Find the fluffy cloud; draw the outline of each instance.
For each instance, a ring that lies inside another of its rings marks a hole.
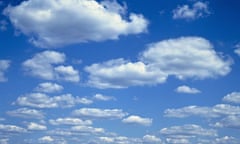
[[[90,101],[86,101],[86,98],[75,97],[70,94],[68,94],[57,96],[53,96],[51,97],[45,94],[41,93],[31,93],[20,97],[19,96],[15,103],[21,106],[26,106],[38,108],[56,108],[60,107],[64,108],[76,106],[74,105],[78,104],[89,104]]]
[[[24,108],[19,108],[19,109],[11,111],[8,111],[7,114],[11,116],[23,118],[36,119],[43,119],[44,117],[44,116],[43,112],[39,111],[39,110]]]
[[[90,74],[88,84],[95,87],[102,88],[125,88],[131,86],[153,85],[165,82],[167,78],[171,75],[175,76],[180,79],[192,78],[197,79],[202,79],[215,77],[220,76],[224,76],[228,74],[231,70],[230,66],[233,62],[229,59],[226,59],[221,55],[216,52],[213,48],[212,44],[207,40],[203,38],[199,37],[180,37],[180,38],[164,40],[156,43],[149,44],[147,49],[141,53],[139,57],[139,61],[135,62],[130,62],[123,59],[116,59],[101,63],[97,63],[86,67],[85,70]]]
[[[34,90],[38,92],[50,93],[59,92],[63,90],[64,89],[63,86],[59,85],[55,83],[46,82],[44,83],[40,83]]]
[[[0,82],[4,82],[8,80],[7,79],[4,75],[5,71],[9,68],[10,64],[10,61],[8,60],[0,60]]]
[[[85,121],[81,119],[77,118],[59,118],[55,120],[52,120],[54,119],[49,120],[49,123],[53,125],[91,125],[92,123],[92,121],[90,120],[85,120]]]
[[[70,129],[73,131],[75,131],[83,133],[91,133],[95,134],[96,133],[104,133],[105,130],[102,128],[96,128],[89,126],[74,126]]]
[[[240,107],[236,106],[233,106],[225,104],[219,104],[212,107],[207,107],[193,106],[189,106],[177,109],[168,109],[164,112],[166,117],[172,117],[183,118],[191,116],[199,116],[209,118],[216,118],[224,116],[233,115],[239,115],[240,113]]]
[[[173,11],[173,18],[176,19],[194,19],[205,16],[209,14],[210,14],[208,6],[208,4],[203,2],[198,1],[193,4],[192,8],[188,5],[179,6],[175,9]]]
[[[149,84],[149,85],[158,83],[162,83],[165,82],[166,78],[166,74],[159,72],[148,70],[148,66],[147,66],[142,62],[138,62],[134,63],[127,61],[123,59],[114,59],[116,60],[111,60],[103,63],[95,64],[92,65],[85,68],[86,71],[90,73],[88,84],[95,87],[100,88],[125,88],[129,86],[144,85]]]
[[[0,134],[3,133],[3,134],[8,133],[23,133],[27,132],[27,130],[18,126],[14,125],[6,125],[0,124]]]
[[[215,130],[211,129],[205,129],[198,125],[190,124],[186,124],[188,125],[178,126],[173,126],[168,128],[164,128],[160,130],[160,132],[163,136],[164,135],[168,137],[181,138],[189,138],[197,136],[206,136],[213,137],[217,136],[217,132]]]
[[[192,88],[188,86],[184,85],[183,86],[179,86],[176,90],[176,92],[181,93],[194,94],[200,93],[201,91],[195,88]]]
[[[229,94],[224,97],[223,100],[224,102],[228,102],[233,103],[240,104],[240,92],[233,92]]]
[[[153,135],[146,135],[144,136],[143,137],[143,142],[148,143],[161,143],[161,139]]]
[[[47,130],[47,127],[44,125],[39,124],[32,122],[30,123],[29,123],[27,127],[29,131],[30,130],[35,130],[33,131],[37,130],[35,131]]]
[[[239,144],[240,140],[237,140],[236,138],[229,136],[225,136],[221,138],[216,138],[215,142],[216,140],[216,144]]]
[[[104,101],[116,100],[115,99],[115,98],[110,96],[106,96],[101,94],[96,94],[93,98],[97,100]]]
[[[231,128],[240,129],[240,122],[239,124],[240,119],[240,115],[230,115],[224,118],[219,122],[218,122],[213,126],[217,127],[221,127],[219,128],[224,127]]]
[[[47,80],[60,80],[64,81],[77,82],[80,80],[79,76],[79,72],[72,67],[73,66],[69,66],[59,65],[62,64],[65,62],[66,58],[65,54],[53,51],[44,51],[33,56],[33,58],[26,60],[23,64],[23,66],[26,72],[31,75],[33,76]]]
[[[236,44],[235,47],[236,49],[234,51],[239,57],[240,55],[240,43]]]
[[[82,109],[75,110],[73,111],[73,115],[77,116],[93,118],[98,118],[115,119],[120,119],[127,115],[128,114],[124,112],[120,109],[106,109],[90,108],[80,108]]]
[[[142,15],[138,14],[130,13],[129,16],[125,15],[126,9],[127,8],[117,3],[117,1],[104,1],[100,3],[94,0],[77,0],[60,1],[56,0],[51,1],[47,0],[29,0],[21,3],[20,5],[7,7],[4,11],[4,14],[8,16],[11,22],[17,30],[30,37],[30,41],[36,46],[41,47],[60,47],[66,45],[85,42],[88,41],[101,41],[111,39],[118,39],[119,35],[137,34],[145,32],[147,28],[148,22]]]
[[[123,119],[122,122],[125,123],[134,124],[138,124],[146,126],[150,126],[152,123],[152,119],[148,118],[143,118],[139,116],[133,115],[132,115],[128,117]]]
[[[54,139],[50,136],[45,136],[43,137],[42,137],[38,139],[40,142],[41,143],[50,143],[54,141]]]

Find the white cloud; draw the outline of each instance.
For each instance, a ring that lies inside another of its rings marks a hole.
[[[198,1],[193,4],[192,8],[188,5],[179,6],[175,9],[173,11],[173,19],[196,19],[202,17],[203,17],[210,14],[208,6],[208,4],[203,2]]]
[[[128,114],[124,112],[120,109],[106,109],[90,108],[80,108],[82,109],[75,110],[73,111],[73,115],[77,116],[93,118],[98,118],[115,119],[120,119],[127,115]]]
[[[36,77],[41,78],[45,80],[60,80],[64,81],[77,82],[80,80],[79,74],[80,73],[71,66],[69,66],[59,65],[62,64],[65,62],[66,58],[65,54],[59,52],[53,51],[45,51],[35,55],[30,59],[26,60],[23,64],[23,66],[26,72],[31,75]]]
[[[36,131],[34,130],[38,131],[47,130],[47,127],[44,125],[39,124],[32,122],[30,122],[27,127],[28,130],[32,130]]]
[[[223,100],[224,102],[228,102],[233,103],[240,104],[240,92],[233,92],[229,94],[225,96],[224,96]]]
[[[8,138],[3,138],[5,139],[0,139],[0,144],[8,144],[9,140]],[[1,6],[1,2],[0,0],[0,4]]]
[[[177,137],[187,138],[191,138],[193,136],[206,136],[213,137],[217,136],[217,131],[212,129],[205,129],[198,125],[192,124],[186,124],[188,125],[178,126],[173,126],[168,128],[164,128],[160,130],[160,132],[161,134],[166,136],[168,137],[172,137],[179,138]]]
[[[45,136],[38,139],[41,143],[50,143],[54,141],[54,139],[50,136]]]
[[[185,85],[177,87],[176,92],[181,93],[194,94],[200,93],[201,91],[195,88],[192,88],[188,86]]]
[[[30,37],[30,41],[36,46],[41,47],[60,47],[66,45],[80,43],[88,41],[101,41],[111,39],[117,39],[121,35],[138,34],[147,31],[148,21],[141,15],[130,13],[129,17],[125,14],[126,10],[126,6],[122,6],[115,1],[104,1],[100,3],[94,0],[77,0],[79,1],[73,0],[64,1],[52,0],[53,1],[45,0],[31,0],[22,2],[20,5],[14,6],[9,6],[4,10],[4,14],[8,16],[11,22],[17,30]]]
[[[75,131],[85,133],[91,133],[95,134],[96,133],[103,133],[106,131],[102,128],[96,128],[89,126],[74,126],[70,129],[73,131]]]
[[[4,74],[5,74],[6,70],[8,69],[10,65],[10,61],[8,60],[0,60],[0,82],[4,82],[8,80],[7,79]]]
[[[162,142],[161,139],[153,135],[146,135],[144,136],[143,137],[143,142],[148,143],[158,143],[158,144]]]
[[[138,62],[134,63],[121,59],[114,59],[116,60],[111,60],[103,63],[95,64],[92,65],[85,68],[86,71],[90,73],[88,84],[95,87],[100,88],[125,88],[130,86],[143,85],[152,85],[157,83],[161,83],[165,82],[166,78],[166,74],[165,74],[161,72],[157,72],[148,70],[148,67],[142,62]]]
[[[38,108],[59,108],[57,107],[65,108],[72,107],[76,105],[77,104],[89,104],[90,101],[86,101],[86,99],[85,98],[75,97],[70,94],[66,94],[58,96],[51,96],[51,97],[43,93],[31,93],[20,97],[19,96],[17,100],[15,103],[21,106],[26,106]]]
[[[166,138],[167,143],[172,144],[189,144],[190,143],[189,139],[185,138],[174,138],[170,137],[172,138]]]
[[[63,90],[64,89],[63,86],[60,85],[55,83],[46,82],[44,83],[40,83],[34,90],[38,92],[51,93],[59,92]]]
[[[172,75],[180,79],[192,78],[197,79],[213,78],[214,77],[227,75],[231,70],[230,66],[232,63],[232,59],[226,59],[221,55],[214,50],[212,44],[207,40],[203,38],[199,37],[179,37],[181,38],[164,40],[156,43],[149,44],[147,49],[141,53],[138,62],[130,62],[123,59],[116,59],[101,63],[96,63],[86,67],[85,70],[90,74],[89,77],[88,84],[95,87],[100,88],[125,88],[131,86],[154,85],[165,82],[168,77]]]
[[[103,143],[116,144],[138,144],[142,143],[142,140],[137,138],[133,138],[122,136],[114,136],[110,137],[102,136],[103,137],[99,137],[99,139],[101,142],[101,144]]]
[[[0,20],[0,31],[6,31],[7,29],[8,22],[5,20]],[[1,0],[0,2],[0,7],[1,5]]]
[[[225,137],[217,138],[216,138],[215,142],[216,140],[216,144],[239,144],[240,140],[238,140],[235,138],[231,136],[223,136]]]
[[[231,128],[240,129],[240,122],[239,124],[240,119],[240,115],[230,115],[224,118],[220,121],[218,122],[216,122],[214,126],[217,127],[221,127],[219,128],[224,127]]]
[[[18,126],[14,125],[6,125],[0,124],[0,134],[1,132],[12,133],[23,133],[27,132],[27,130]]]
[[[95,94],[95,96],[93,98],[97,100],[104,101],[116,100],[115,99],[115,98],[110,96],[106,96],[101,94]]]
[[[189,106],[177,109],[168,109],[164,112],[166,117],[170,117],[183,118],[191,116],[197,116],[209,118],[216,118],[224,116],[233,115],[239,115],[240,113],[240,107],[236,106],[233,106],[225,104],[219,104],[212,107],[208,107],[194,106]]]
[[[128,117],[123,119],[122,122],[124,123],[135,124],[139,124],[145,126],[151,126],[152,124],[152,119],[148,118],[144,118],[139,116],[133,115],[132,115]]]
[[[240,55],[240,43],[236,44],[235,47],[236,49],[234,51],[239,57]]]
[[[69,118],[59,118],[55,120],[51,119],[49,121],[50,124],[55,125],[92,125],[92,121],[90,120],[84,120],[77,118],[73,118],[67,117]]]
[[[44,117],[44,116],[43,112],[39,111],[39,110],[24,108],[20,108],[12,111],[8,111],[7,114],[11,116],[23,118],[36,119],[43,119]]]

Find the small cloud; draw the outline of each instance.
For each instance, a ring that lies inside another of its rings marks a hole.
[[[240,55],[240,43],[239,43],[236,45],[235,46],[236,49],[234,51],[239,57]]]
[[[38,92],[51,93],[59,92],[63,90],[64,89],[63,86],[59,85],[55,83],[46,82],[44,83],[40,83],[34,90]]]
[[[90,120],[84,120],[77,118],[72,118],[68,117],[66,118],[59,118],[55,120],[51,119],[49,121],[50,124],[55,125],[92,125],[92,121]]]
[[[42,112],[38,110],[26,108],[18,108],[20,109],[9,111],[7,111],[7,114],[11,116],[16,117],[31,119],[43,119],[44,117],[44,116],[43,112]]]
[[[100,94],[96,94],[93,98],[97,100],[104,101],[116,100],[117,99],[111,96],[107,96]]]
[[[44,125],[39,124],[32,122],[30,122],[27,127],[29,131],[30,130],[37,131],[47,130],[47,127]]]
[[[223,101],[226,102],[235,103],[236,104],[240,104],[240,92],[233,92],[223,97]]]
[[[4,74],[5,74],[5,73],[10,66],[10,61],[8,60],[0,60],[0,82],[4,82],[8,80],[7,79]]]
[[[148,126],[152,125],[152,119],[148,118],[143,118],[139,116],[133,115],[132,115],[128,117],[123,119],[122,121],[123,123],[134,124],[139,124],[144,126]]]
[[[143,142],[150,143],[161,143],[162,142],[161,139],[153,135],[147,135],[143,136]]]
[[[0,31],[6,31],[7,30],[7,26],[8,24],[6,20],[0,20]],[[0,2],[0,7],[1,5],[1,0]]]
[[[195,88],[192,88],[185,85],[181,86],[179,86],[175,91],[179,93],[181,93],[194,94],[201,93],[201,91]]]
[[[42,137],[38,139],[40,143],[50,143],[54,141],[54,139],[50,136],[46,136]]]
[[[175,9],[173,11],[173,19],[189,19],[191,20],[196,19],[202,17],[203,17],[210,14],[208,6],[208,4],[203,2],[198,1],[196,2],[192,5],[192,7],[188,6],[190,5],[185,5],[179,6]]]

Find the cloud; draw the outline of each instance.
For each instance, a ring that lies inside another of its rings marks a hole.
[[[234,51],[239,57],[240,55],[240,43],[236,44],[235,47],[236,49]]]
[[[58,96],[51,96],[51,97],[43,93],[31,93],[20,97],[19,96],[15,103],[21,106],[26,106],[38,108],[59,108],[59,107],[63,108],[67,108],[75,106],[77,104],[90,104],[90,99],[89,101],[85,98],[75,97],[70,94],[66,94]]]
[[[192,88],[188,86],[185,85],[177,87],[176,92],[181,93],[194,94],[201,93],[201,91],[195,88]]]
[[[10,65],[10,61],[8,60],[0,60],[0,82],[4,82],[8,80],[7,79],[4,74],[5,74],[6,70],[8,69]]]
[[[12,111],[7,111],[7,114],[14,117],[26,118],[31,119],[43,119],[44,117],[44,116],[43,112],[39,111],[39,110],[24,108],[20,108]]]
[[[223,97],[223,101],[226,102],[238,104],[240,104],[240,92],[233,92]]]
[[[50,124],[55,125],[92,125],[92,121],[90,120],[85,120],[85,121],[81,119],[77,118],[73,118],[67,117],[69,118],[59,118],[55,120],[51,119],[49,121]]]
[[[191,116],[197,116],[209,118],[218,118],[223,116],[234,115],[239,115],[240,113],[240,107],[237,106],[233,106],[225,104],[219,104],[212,107],[208,107],[194,106],[189,106],[177,109],[168,109],[164,111],[165,115],[163,116],[170,117],[183,118]]]
[[[133,115],[132,115],[128,117],[123,119],[122,121],[123,123],[134,124],[139,124],[145,126],[151,126],[152,124],[152,119],[148,118],[143,118],[139,116]]]
[[[82,109],[75,110],[73,111],[73,115],[76,116],[84,117],[95,118],[112,119],[120,119],[127,115],[128,114],[124,112],[120,109],[106,109],[90,108],[80,108]]]
[[[6,31],[7,30],[7,26],[8,24],[6,20],[0,20],[0,31]],[[0,2],[0,7],[1,5],[1,0]]]
[[[185,5],[179,6],[175,9],[173,11],[173,19],[189,19],[191,20],[206,16],[210,14],[208,6],[208,4],[203,2],[198,1],[193,4],[192,9],[189,5]]]
[[[198,125],[192,124],[185,124],[187,125],[179,126],[173,126],[168,128],[164,128],[160,130],[160,133],[165,136],[169,138],[173,137],[174,138],[189,138],[197,136],[202,136],[213,137],[217,136],[217,134],[216,130],[210,129],[205,129]]]
[[[38,139],[41,143],[50,143],[54,141],[54,139],[50,136],[45,136]]]
[[[214,127],[215,126],[216,127],[220,127],[220,128],[224,127],[231,128],[240,129],[240,122],[239,124],[240,119],[240,115],[230,115],[224,118],[220,121],[215,123]]]
[[[9,17],[11,22],[17,30],[30,37],[30,41],[37,47],[61,47],[65,45],[80,43],[90,41],[102,41],[110,39],[117,39],[121,35],[137,34],[142,33],[147,31],[148,21],[140,14],[130,13],[129,16],[125,14],[126,10],[126,6],[123,6],[117,3],[117,1],[104,1],[100,3],[94,0],[87,1],[83,0],[74,1],[76,0],[63,1],[53,0],[54,1],[44,0],[30,0],[22,2],[20,5],[14,6],[9,6],[4,10],[4,14]]]
[[[89,72],[89,77],[88,84],[95,87],[100,88],[124,88],[132,86],[155,85],[161,83],[163,83],[167,80],[168,76],[175,76],[179,79],[193,78],[196,79],[203,79],[210,78],[227,75],[231,70],[232,60],[224,58],[224,56],[216,52],[213,48],[212,44],[207,40],[203,38],[199,37],[180,37],[180,38],[164,40],[159,42],[153,43],[148,45],[147,49],[141,53],[140,52],[139,61],[135,62],[130,62],[126,60],[122,59],[116,59],[110,60],[106,62],[100,63],[96,63],[89,66],[85,67],[85,71]]]
[[[47,127],[44,125],[39,124],[32,122],[30,122],[27,127],[28,130],[37,131],[47,130]]]
[[[45,82],[46,83],[41,83],[34,89],[36,92],[51,93],[59,92],[63,90],[64,89],[63,86],[60,85],[55,83]]]
[[[27,130],[18,126],[14,125],[6,125],[0,124],[0,133],[4,133],[2,134],[9,133],[23,133],[27,132]]]
[[[99,133],[103,133],[106,131],[102,128],[96,128],[89,126],[74,126],[70,129],[73,131],[75,131],[85,133],[93,133],[91,134]]]
[[[161,139],[153,135],[147,135],[143,136],[143,142],[148,143],[161,143],[162,142]]]
[[[142,143],[142,140],[137,138],[131,138],[123,136],[112,136],[110,137],[102,136],[100,137],[99,138],[100,142],[102,143],[117,144],[138,144]]]
[[[229,136],[225,136],[221,138],[216,138],[215,142],[216,140],[216,144],[238,144],[240,141],[240,140],[237,140],[236,138]]]
[[[93,98],[100,101],[105,101],[116,100],[114,97],[102,95],[103,94],[96,94]]]
[[[23,67],[27,74],[46,80],[57,80],[73,82],[79,82],[80,78],[79,76],[79,72],[72,67],[73,66],[69,66],[59,65],[62,64],[65,62],[66,58],[65,54],[59,52],[53,51],[46,51],[39,53],[35,54],[32,58],[27,60],[23,63]]]

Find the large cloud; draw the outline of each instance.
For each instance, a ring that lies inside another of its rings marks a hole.
[[[30,37],[30,41],[35,45],[39,47],[59,47],[61,46],[89,41],[101,41],[109,39],[117,39],[120,35],[137,34],[145,32],[147,28],[148,22],[142,15],[132,13],[128,16],[126,13],[126,7],[119,4],[115,1],[107,1],[98,2],[94,0],[65,0],[61,1],[57,0],[29,0],[21,3],[20,5],[7,7],[4,11],[5,15],[9,17],[11,22],[17,30]]]
[[[4,75],[5,71],[9,68],[10,64],[10,61],[8,60],[0,60],[0,82],[4,82],[8,80],[7,79]]]
[[[141,53],[139,57],[139,61],[135,62],[130,62],[126,60],[122,59],[116,59],[101,63],[96,63],[86,67],[85,70],[90,73],[89,78],[88,84],[95,87],[102,88],[123,88],[131,86],[153,85],[165,82],[168,77],[172,75],[180,79],[192,78],[197,79],[213,78],[214,77],[227,75],[231,70],[230,66],[233,62],[229,59],[226,59],[221,55],[215,51],[211,43],[207,40],[203,38],[199,37],[180,37],[180,38],[164,40],[156,43],[149,44],[147,49]]]
[[[71,66],[65,66],[60,64],[63,64],[65,62],[66,58],[65,54],[59,52],[51,51],[43,51],[45,52],[37,53],[37,54],[33,56],[34,57],[25,61],[24,60],[23,66],[26,72],[31,75],[33,76],[47,80],[60,80],[64,81],[77,82],[80,80],[79,74],[80,73]]]

